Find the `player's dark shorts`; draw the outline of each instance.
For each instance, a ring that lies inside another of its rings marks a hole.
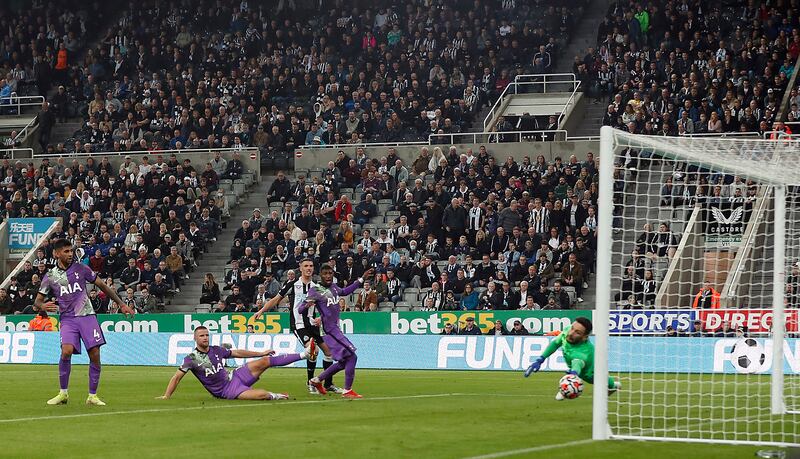
[[[310,339],[314,340],[318,346],[324,343],[323,339],[320,332],[320,328],[316,326],[311,326],[300,329],[295,329],[294,333],[297,338],[302,344],[304,347]]]

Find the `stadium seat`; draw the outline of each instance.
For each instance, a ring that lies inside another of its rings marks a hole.
[[[410,310],[411,309],[409,305],[407,304],[401,306],[401,305],[399,302],[395,307],[395,311],[402,312],[406,312]]]
[[[394,310],[394,304],[390,302],[380,302],[378,306],[378,310],[382,312],[390,312]]]

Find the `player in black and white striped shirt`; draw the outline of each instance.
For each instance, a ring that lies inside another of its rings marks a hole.
[[[288,296],[291,304],[290,319],[290,329],[305,347],[310,340],[314,340],[318,348],[324,352],[323,362],[323,368],[326,369],[333,364],[330,350],[322,338],[319,325],[315,322],[314,313],[314,308],[309,308],[306,313],[299,313],[299,307],[305,300],[310,289],[315,285],[312,279],[314,265],[312,259],[306,258],[299,262],[300,277],[293,281],[286,282],[278,293],[263,306],[254,316],[254,320],[258,320],[262,314],[279,304],[282,299]],[[310,356],[307,360],[307,381],[313,378],[316,368],[316,356]],[[343,390],[333,385],[332,377],[324,382],[326,390],[343,394]],[[316,395],[318,391],[314,387],[309,385],[309,392]]]

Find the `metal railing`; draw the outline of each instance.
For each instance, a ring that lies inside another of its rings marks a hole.
[[[66,158],[83,157],[124,156],[130,155],[135,156],[145,155],[154,158],[160,155],[166,157],[172,154],[176,154],[176,156],[184,156],[194,154],[214,153],[218,151],[222,153],[229,153],[238,152],[242,155],[247,155],[254,151],[258,151],[258,147],[245,147],[241,149],[233,148],[214,148],[192,149],[168,150],[156,150],[152,151],[146,150],[122,151],[101,151],[88,153],[84,152],[67,153],[60,155],[49,155],[45,153],[34,153],[33,158],[57,158],[62,157]]]
[[[0,108],[11,108],[16,107],[16,115],[18,116],[22,114],[22,107],[39,106],[46,100],[43,96],[18,96],[16,92],[12,92],[10,96],[6,98],[0,99]]]
[[[487,131],[497,114],[504,106],[506,96],[523,94],[538,93],[542,94],[555,92],[572,92],[560,115],[558,120],[560,128],[562,118],[568,109],[574,102],[575,96],[581,83],[573,73],[560,73],[554,74],[517,75],[514,80],[506,86],[490,110],[484,120],[484,131]],[[555,91],[554,87],[562,87],[566,86],[566,90]]]
[[[398,147],[418,145],[428,145],[428,142],[424,141],[406,141],[402,142],[391,142],[369,143],[341,144],[332,144],[310,145],[302,145],[296,148],[301,150],[319,148],[337,148],[341,149],[348,148],[360,148],[383,147]]]
[[[29,159],[33,158],[34,152],[33,148],[12,148],[8,149],[0,149],[0,158],[17,159]]]
[[[428,137],[430,145],[439,144],[447,144],[470,143],[474,144],[483,143],[498,143],[560,141],[564,141],[569,140],[568,134],[566,130],[538,130],[534,131],[512,131],[490,132],[473,132],[441,134],[432,134]]]
[[[738,291],[742,286],[741,276],[744,272],[746,266],[751,257],[750,255],[755,246],[755,239],[758,235],[758,229],[763,222],[765,214],[768,210],[769,198],[772,194],[773,187],[766,185],[761,187],[756,197],[757,206],[751,217],[745,229],[740,247],[729,270],[729,274],[724,285],[722,290],[723,294],[721,301],[725,302],[727,307],[730,300],[738,297]]]
[[[734,132],[727,132],[719,133],[715,132],[695,133],[684,133],[679,135],[678,137],[687,137],[691,138],[698,137],[702,138],[707,137],[717,137],[721,138],[732,137],[745,137],[758,138],[759,134],[756,132],[744,132],[736,131]]]

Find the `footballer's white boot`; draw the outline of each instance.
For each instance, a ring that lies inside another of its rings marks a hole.
[[[58,395],[52,398],[47,401],[47,405],[54,405],[67,404],[69,399],[69,394],[65,391],[60,391]]]
[[[288,400],[290,396],[286,393],[274,393],[270,392],[270,400]]]
[[[308,390],[309,394],[314,395],[318,395],[320,394],[316,387],[310,384],[308,386]]]
[[[608,389],[608,394],[609,396],[621,389],[621,382],[617,381],[615,381],[614,384],[615,387],[612,389]]]
[[[563,394],[562,394],[560,390],[556,393],[555,400],[560,401],[564,400],[565,398]]]
[[[102,406],[106,406],[106,403],[99,399],[99,397],[95,394],[89,394],[87,398],[86,403],[87,405]]]

